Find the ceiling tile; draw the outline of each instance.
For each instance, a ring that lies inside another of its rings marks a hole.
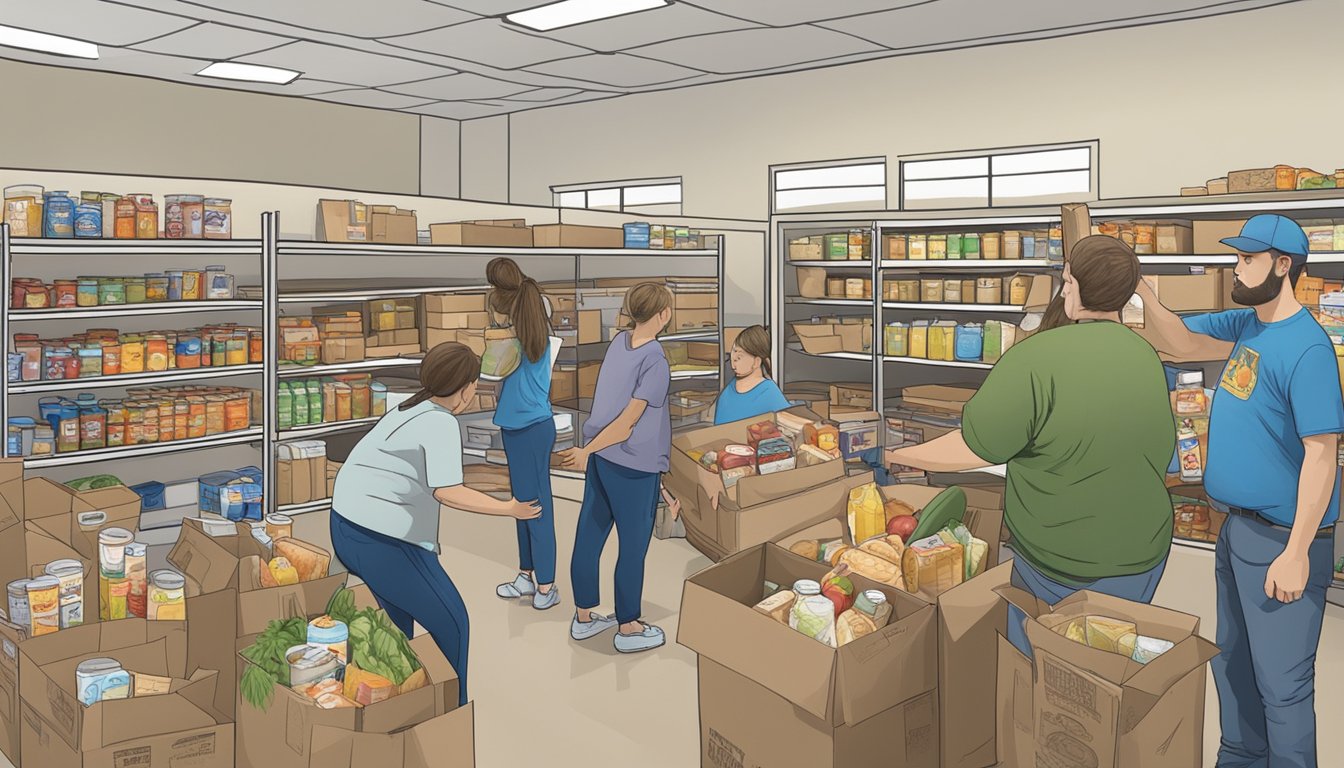
[[[332,92],[312,97],[319,100],[336,102],[356,106],[380,109],[395,110],[407,109],[435,102],[434,100],[400,95],[372,89],[352,89]]]
[[[808,26],[783,28],[753,29],[662,43],[635,49],[631,53],[670,63],[696,67],[701,70],[718,74],[733,74],[769,70],[774,68],[881,51],[881,47],[835,31]]]
[[[665,84],[699,76],[701,72],[666,63],[623,54],[607,55],[594,54],[535,66],[527,70],[532,72],[619,88],[630,88]]]
[[[857,35],[894,50],[977,45],[1003,39],[1026,39],[1074,31],[1078,32],[1161,21],[1171,21],[1272,4],[1272,0],[1248,0],[1211,6],[1207,0],[1132,0],[1122,5],[1095,3],[1079,3],[1074,0],[1015,0],[1012,14],[984,14],[982,0],[941,0],[936,3],[903,8],[840,21],[824,22],[825,27]]]
[[[534,86],[517,84],[494,79],[472,73],[461,73],[448,76],[390,86],[384,89],[390,92],[434,100],[451,100],[486,99],[507,97],[533,89]]]
[[[505,108],[476,103],[444,101],[407,110],[414,113],[458,120],[468,120],[504,114],[510,110]]]
[[[522,33],[495,19],[485,19],[474,22],[413,35],[383,39],[386,44],[473,62],[501,69],[515,69],[550,61],[584,55],[588,50],[540,37]]]
[[[230,0],[226,3],[208,2],[204,0],[184,0],[178,4],[189,7],[196,5],[215,12],[211,16],[218,19],[219,12],[231,14],[236,22],[241,23],[247,16],[292,26],[297,29],[340,34],[365,39],[416,32],[470,21],[479,17],[475,14],[422,0],[284,0]]]
[[[504,98],[500,100],[509,103],[544,103],[571,97],[581,93],[580,89],[568,88],[540,88]]]
[[[682,0],[704,9],[747,20],[773,26],[786,26],[888,10],[911,5],[926,4],[928,0],[828,0],[821,2],[814,0]]]
[[[142,51],[217,60],[224,60],[277,47],[295,41],[291,39],[213,23],[204,23],[173,34],[133,46]]]
[[[301,41],[284,47],[239,58],[240,62],[280,67],[299,71],[312,78],[367,86],[379,86],[424,79],[454,73],[452,69],[396,57],[379,55],[346,48]]]
[[[429,0],[429,2],[444,5],[485,16],[498,16],[547,4],[556,0]]]
[[[0,21],[5,25],[69,37],[102,45],[123,46],[179,31],[195,24],[194,20],[98,0],[41,0],[34,2],[7,0]]]
[[[546,37],[601,51],[621,50],[679,38],[749,28],[757,25],[699,9],[689,5],[676,3],[643,12],[562,28],[546,33]]]

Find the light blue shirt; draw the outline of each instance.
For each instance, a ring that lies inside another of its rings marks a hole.
[[[1295,519],[1299,481],[1305,456],[1303,438],[1344,431],[1344,404],[1338,367],[1330,338],[1306,309],[1289,319],[1269,324],[1261,322],[1252,308],[1189,317],[1184,322],[1191,331],[1236,344],[1215,393],[1210,420],[1208,467],[1203,481],[1210,496],[1224,504],[1253,510],[1275,523],[1291,528]],[[1336,472],[1333,495],[1321,526],[1334,524],[1339,518],[1340,479]]]
[[[552,359],[548,349],[537,362],[530,362],[524,354],[518,368],[502,381],[498,403],[494,418],[494,424],[504,429],[519,430],[553,418],[550,396],[552,376]]]
[[[714,423],[718,425],[756,417],[787,409],[790,405],[775,381],[766,378],[746,393],[737,392],[736,382],[731,382],[723,390],[716,403]]]
[[[598,375],[592,413],[584,422],[582,431],[585,444],[589,443],[618,417],[633,399],[645,401],[647,406],[626,441],[604,448],[596,455],[625,468],[647,473],[666,473],[669,468],[671,429],[668,404],[671,379],[670,367],[660,343],[654,339],[634,349],[630,343],[630,333],[626,331],[619,334],[609,347]]]
[[[437,551],[440,503],[433,494],[436,489],[461,485],[463,481],[462,443],[459,422],[453,414],[427,400],[407,410],[390,409],[356,445],[337,474],[332,508],[345,519],[372,531]]]

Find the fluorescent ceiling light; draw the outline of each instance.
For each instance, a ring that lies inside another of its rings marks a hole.
[[[79,40],[6,26],[0,25],[0,46],[20,48],[66,56],[90,59],[99,59],[99,50],[97,45]]]
[[[278,84],[288,84],[300,76],[301,72],[279,68],[230,62],[214,62],[196,74],[199,76],[244,81]]]
[[[670,0],[561,0],[563,1],[507,15],[508,21],[539,31],[547,31],[607,18],[625,15],[668,5]]]

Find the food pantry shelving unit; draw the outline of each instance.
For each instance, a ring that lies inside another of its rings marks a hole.
[[[883,301],[885,282],[908,275],[1011,275],[1017,273],[1056,273],[1060,265],[1046,260],[893,260],[884,258],[887,236],[901,234],[979,232],[1042,229],[1060,224],[1059,207],[1035,208],[821,213],[776,215],[771,220],[770,315],[777,330],[775,344],[781,382],[871,382],[876,412],[884,413],[903,387],[925,384],[979,385],[992,365],[980,362],[946,362],[884,356],[883,326],[891,320],[934,319],[979,322],[993,318],[1017,323],[1026,315],[1023,307],[999,304],[950,304]],[[1303,222],[1334,219],[1344,222],[1344,193],[1328,191],[1247,195],[1111,200],[1089,203],[1094,226],[1107,222],[1217,221],[1238,222],[1258,213],[1282,213]],[[826,314],[871,316],[874,326],[872,353],[806,354],[792,337],[791,323]],[[875,259],[860,261],[789,261],[789,242],[795,238],[841,232],[859,228],[870,235]],[[874,299],[806,299],[799,296],[795,267],[824,268],[837,274],[872,279]],[[1235,254],[1206,252],[1139,256],[1145,275],[1199,274],[1202,269],[1235,266]],[[1307,273],[1333,281],[1344,279],[1344,251],[1312,251]],[[1224,361],[1174,364],[1184,369],[1202,368],[1207,388],[1215,388]],[[1344,582],[1335,579],[1330,590],[1330,601],[1344,605]],[[1213,543],[1175,539],[1181,545],[1211,550]],[[1344,535],[1336,534],[1336,558],[1344,555]],[[879,429],[879,440],[885,445],[886,429]],[[990,471],[1002,477],[1002,467]]]

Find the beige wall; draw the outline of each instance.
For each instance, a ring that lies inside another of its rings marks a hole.
[[[1026,43],[899,58],[800,73],[516,114],[512,117],[512,201],[546,204],[550,185],[598,180],[680,175],[684,178],[683,209],[689,215],[762,218],[768,214],[767,167],[774,164],[866,156],[888,157],[890,205],[896,202],[896,157],[911,154],[1094,139],[1101,140],[1101,194],[1106,197],[1168,195],[1234,169],[1289,163],[1328,172],[1344,164],[1339,136],[1344,120],[1344,102],[1336,97],[1339,58],[1316,44],[1273,44],[1270,40],[1309,40],[1315,31],[1344,28],[1344,1],[1306,0],[1277,7],[1209,19]],[[1251,108],[1240,115],[1231,110],[1239,102]]]
[[[461,197],[466,199],[502,202],[510,202],[510,169],[509,116],[500,116],[461,123]],[[550,205],[552,201],[548,195],[543,199],[533,200],[538,205]]]
[[[351,188],[415,194],[420,188],[420,120],[413,115],[350,107],[312,100],[193,86],[137,77],[0,61],[6,115],[0,122],[0,167],[65,170],[119,174],[250,180]]]

